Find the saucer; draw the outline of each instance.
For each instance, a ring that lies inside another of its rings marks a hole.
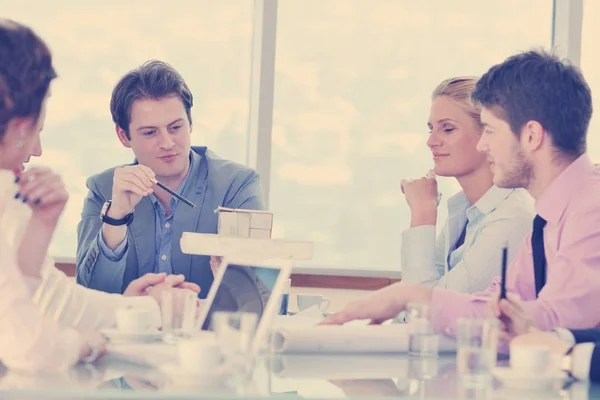
[[[162,333],[158,330],[154,329],[149,331],[138,333],[129,333],[121,331],[117,329],[105,329],[100,332],[111,342],[131,342],[146,343],[150,342],[159,341],[162,339]]]
[[[506,387],[523,389],[540,390],[553,388],[555,384],[557,384],[565,380],[567,376],[565,372],[557,370],[540,373],[522,371],[513,369],[509,367],[498,367],[493,370],[492,374]]]

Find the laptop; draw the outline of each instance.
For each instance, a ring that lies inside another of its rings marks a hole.
[[[206,299],[202,301],[199,312],[198,325],[203,330],[212,330],[211,319],[213,314],[220,311],[237,312],[247,312],[256,313],[258,321],[255,334],[251,346],[252,350],[256,355],[260,350],[261,346],[265,341],[276,317],[279,313],[282,296],[287,287],[287,282],[291,273],[291,262],[287,260],[240,261],[229,258],[224,258]],[[265,275],[273,277],[274,283],[271,290],[266,286],[260,277]],[[249,281],[254,280],[255,290],[250,289]],[[244,288],[244,293],[240,293],[240,288]]]

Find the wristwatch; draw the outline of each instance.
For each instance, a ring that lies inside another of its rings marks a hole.
[[[114,226],[120,226],[125,225],[129,226],[133,221],[134,217],[134,212],[133,210],[127,215],[120,219],[116,219],[106,216],[112,204],[112,200],[107,200],[104,204],[100,213],[100,220],[104,223]]]

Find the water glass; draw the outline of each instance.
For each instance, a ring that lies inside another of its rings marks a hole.
[[[410,357],[408,367],[408,378],[412,380],[420,381],[432,379],[438,376],[439,369],[439,359],[430,357],[426,358],[422,358]]]
[[[409,303],[406,312],[406,320],[408,332],[408,351],[409,355],[420,357],[437,357],[439,346],[439,336],[434,332],[434,328],[432,318],[434,314],[432,308],[429,304],[421,303]]]
[[[457,369],[463,385],[466,387],[483,387],[488,385],[491,381],[491,374],[496,365],[499,330],[499,323],[497,319],[491,318],[482,318],[480,319],[458,319],[457,324]]]
[[[198,329],[197,321],[198,311],[198,301],[197,294],[189,290],[179,289],[170,289],[162,292],[161,297],[162,326],[163,332],[163,342],[170,344],[176,344],[182,339],[189,339]]]
[[[215,312],[212,317],[211,326],[217,337],[218,342],[225,360],[226,367],[233,372],[249,372],[254,361],[254,357],[252,345],[257,325],[258,315],[254,313],[242,312]]]

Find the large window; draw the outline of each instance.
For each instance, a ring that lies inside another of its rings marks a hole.
[[[315,241],[314,265],[398,270],[401,233],[409,224],[409,210],[398,188],[401,178],[423,176],[433,163],[426,145],[430,93],[440,81],[452,76],[480,74],[516,51],[551,45],[553,0],[456,1],[362,0],[278,0],[270,204],[275,216],[274,234],[283,238]],[[121,75],[150,58],[170,62],[186,79],[195,96],[193,144],[206,144],[224,157],[246,163],[254,0],[103,1],[95,3],[65,0],[51,2],[2,0],[2,15],[30,25],[50,44],[60,77],[54,84],[43,140],[45,154],[35,162],[52,166],[62,173],[72,197],[52,246],[53,255],[74,256],[76,245],[76,227],[85,194],[85,178],[112,166],[132,161],[132,154],[117,141],[109,111],[110,92]],[[453,179],[440,181],[444,201],[459,189]],[[595,65],[584,39],[584,68]],[[588,22],[584,37],[592,43],[595,28]],[[589,8],[600,8],[595,2],[586,2],[586,21],[591,19]],[[438,222],[447,217],[443,201]],[[600,143],[591,138],[591,147],[600,149]],[[591,72],[586,75],[594,87],[593,76]]]
[[[389,269],[399,269],[401,232],[409,225],[409,212],[399,188],[401,178],[423,176],[432,165],[431,155],[425,145],[431,92],[443,79],[460,75],[478,75],[515,52],[551,44],[552,14],[553,1],[549,0],[515,0],[493,1],[467,0],[446,1],[352,0],[279,1],[277,39],[271,185],[271,207],[276,214],[276,233],[289,238],[313,240],[316,244],[313,265]],[[458,189],[453,180],[440,182],[445,200]],[[446,219],[443,211],[438,220]]]
[[[600,162],[600,111],[597,100],[600,99],[600,58],[598,38],[600,35],[600,26],[597,22],[597,18],[600,13],[600,2],[588,0],[584,2],[582,33],[581,66],[584,76],[591,88],[593,99],[594,111],[588,134],[588,152],[594,161]]]
[[[242,163],[246,161],[247,134],[253,7],[253,0],[174,0],[170,1],[110,0],[95,2],[72,0],[39,1],[23,0],[16,1],[0,0],[2,16],[14,19],[32,27],[51,47],[59,77],[53,85],[47,120],[42,136],[44,155],[34,163],[50,165],[63,175],[71,197],[51,249],[53,255],[74,256],[76,247],[76,228],[86,192],[85,181],[87,177],[113,166],[131,161],[133,157],[129,150],[122,147],[115,134],[109,110],[110,93],[120,76],[148,59],[158,59],[171,63],[184,76],[194,95],[192,144],[205,144],[222,156]]]

